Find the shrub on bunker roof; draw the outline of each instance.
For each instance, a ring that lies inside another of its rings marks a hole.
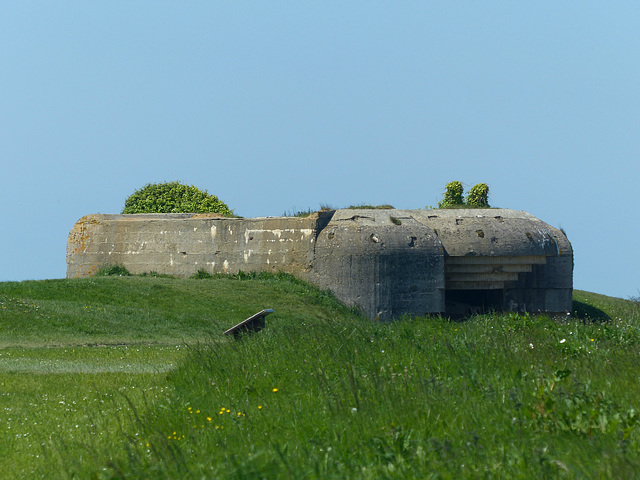
[[[489,208],[488,198],[489,188],[486,183],[480,183],[472,187],[467,197],[466,202],[468,206],[485,208]]]
[[[136,191],[126,199],[122,214],[154,213],[217,213],[227,216],[234,216],[233,211],[223,202],[217,196],[209,194],[206,190],[201,190],[194,186],[191,186],[177,182],[153,183],[148,184]]]
[[[443,198],[443,200],[438,203],[438,208],[453,208],[465,205],[464,204],[463,193],[463,186],[461,182],[457,181],[452,181],[447,184],[445,192]]]

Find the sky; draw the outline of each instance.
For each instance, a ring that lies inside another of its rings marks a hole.
[[[353,1],[292,2],[274,1],[41,1],[4,2],[0,10],[0,281],[65,278],[67,234],[79,218],[89,213],[121,213],[126,197],[150,182],[180,181],[213,193],[243,217],[272,216],[326,206],[341,208],[359,204],[390,204],[408,210],[437,204],[449,180],[462,181],[467,191],[478,182],[489,184],[491,206],[527,211],[553,226],[564,229],[574,248],[574,288],[625,298],[640,295],[639,203],[640,161],[640,4],[636,1],[589,2]]]

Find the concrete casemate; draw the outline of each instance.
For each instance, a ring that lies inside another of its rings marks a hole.
[[[122,265],[134,274],[154,271],[186,278],[201,270],[211,273],[266,272],[286,272],[332,292],[346,304],[357,305],[369,318],[387,320],[402,315],[443,314],[456,316],[491,310],[526,312],[567,313],[572,309],[573,250],[565,234],[525,212],[506,209],[441,209],[435,210],[343,209],[316,213],[306,217],[225,218],[215,214],[92,214],[81,218],[70,231],[67,248],[67,278],[90,276],[103,265]]]

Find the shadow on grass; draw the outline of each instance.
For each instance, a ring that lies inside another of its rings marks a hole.
[[[606,322],[612,319],[603,311],[598,308],[583,302],[575,300],[573,300],[573,315],[579,318],[596,322]]]

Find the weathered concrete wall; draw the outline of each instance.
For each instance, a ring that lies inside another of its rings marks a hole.
[[[409,215],[393,210],[338,210],[319,235],[315,251],[315,260],[310,279],[315,284],[332,290],[338,298],[351,305],[358,305],[370,318],[387,319],[404,314],[424,314],[444,311],[444,254],[442,245],[433,230],[417,222]]]
[[[442,241],[447,256],[557,256],[558,252],[557,238],[567,239],[561,232],[526,212],[506,209],[443,209],[441,210],[424,210],[410,211],[412,216],[419,222],[435,230]]]
[[[565,234],[526,213],[503,209],[463,210],[345,210],[318,213],[306,218],[267,218],[233,219],[210,215],[176,214],[122,215],[88,215],[80,219],[70,232],[67,250],[67,277],[89,276],[104,264],[121,264],[133,273],[158,272],[187,278],[200,270],[212,273],[230,273],[258,271],[285,272],[331,290],[345,303],[358,306],[371,318],[388,319],[404,314],[446,313],[463,314],[488,308],[518,311],[559,313],[571,311],[573,252]]]
[[[211,273],[230,273],[260,271],[287,272],[306,280],[313,260],[313,251],[318,227],[326,223],[322,216],[317,215],[307,218],[264,218],[238,219],[196,214],[95,215],[82,217],[70,231],[67,248],[67,277],[80,277],[94,274],[102,266],[108,264],[124,265],[133,274],[154,271],[186,278],[201,270]]]
[[[571,245],[564,233],[526,212],[503,209],[473,209],[459,210],[416,211],[413,218],[437,232],[446,253],[445,268],[446,290],[485,290],[498,289],[502,291],[501,309],[524,312],[549,312],[553,313],[570,312],[572,308],[573,272],[573,253]]]

